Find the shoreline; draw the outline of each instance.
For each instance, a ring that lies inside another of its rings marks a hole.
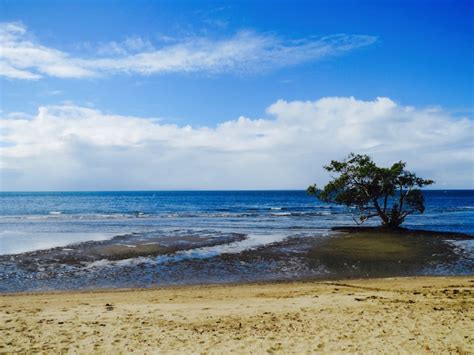
[[[0,352],[45,351],[65,352],[70,351],[97,353],[115,351],[182,351],[222,353],[232,351],[242,352],[335,351],[358,352],[377,351],[438,352],[445,351],[470,353],[474,351],[474,276],[428,276],[330,280],[172,286],[130,289],[101,289],[59,292],[0,293],[0,326],[4,337],[0,345]]]
[[[119,287],[115,288],[111,287],[101,288],[58,289],[31,291],[20,291],[4,292],[0,291],[0,301],[3,297],[24,296],[72,295],[79,294],[89,294],[114,293],[166,291],[171,290],[179,291],[208,289],[219,288],[257,287],[294,285],[317,284],[337,284],[342,283],[344,284],[397,280],[428,279],[445,279],[449,278],[472,279],[474,289],[474,272],[473,274],[453,275],[405,275],[383,276],[357,277],[337,277],[303,278],[292,280],[287,279],[233,282],[211,283],[179,284],[169,284],[155,285],[148,287]]]

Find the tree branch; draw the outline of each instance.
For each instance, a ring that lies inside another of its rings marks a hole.
[[[401,214],[400,217],[403,221],[408,215],[415,213],[417,211],[415,210],[409,210],[411,211],[407,211]]]
[[[389,223],[388,222],[388,219],[386,215],[381,209],[376,198],[375,199],[374,197],[373,202],[378,214],[385,224]]]

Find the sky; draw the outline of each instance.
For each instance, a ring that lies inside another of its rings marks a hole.
[[[44,1],[0,0],[0,187],[2,191],[111,190],[305,189],[310,183],[325,184],[330,178],[322,167],[332,159],[342,159],[351,152],[370,154],[378,164],[388,165],[399,160],[407,161],[407,168],[436,181],[434,188],[474,188],[474,6],[472,1],[223,1]]]

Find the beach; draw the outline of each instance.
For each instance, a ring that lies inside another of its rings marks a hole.
[[[188,352],[211,353],[246,352],[360,352],[450,352],[467,354],[474,352],[474,276],[445,276],[441,277],[417,277],[353,280],[221,285],[168,287],[152,289],[103,290],[87,291],[4,294],[0,296],[0,323],[1,331],[0,352],[56,352],[100,353],[123,352]]]

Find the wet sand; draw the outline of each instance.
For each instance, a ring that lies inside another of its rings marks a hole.
[[[67,246],[12,255],[0,255],[0,292],[30,292],[50,290],[80,290],[105,288],[131,288],[179,285],[235,283],[360,278],[373,278],[430,275],[474,275],[474,236],[464,234],[429,231],[391,230],[358,227],[326,232],[297,233],[289,236],[282,234],[248,234],[223,232],[208,230],[187,230],[159,231],[121,235],[105,241],[90,241]]]
[[[77,352],[81,353],[144,352],[209,352],[213,353],[244,352],[299,352],[306,351],[329,352],[339,351],[348,352],[435,352],[474,353],[474,276],[458,277],[424,277],[260,284],[174,287],[144,290],[140,289],[107,291],[22,294],[0,294],[0,352]]]

